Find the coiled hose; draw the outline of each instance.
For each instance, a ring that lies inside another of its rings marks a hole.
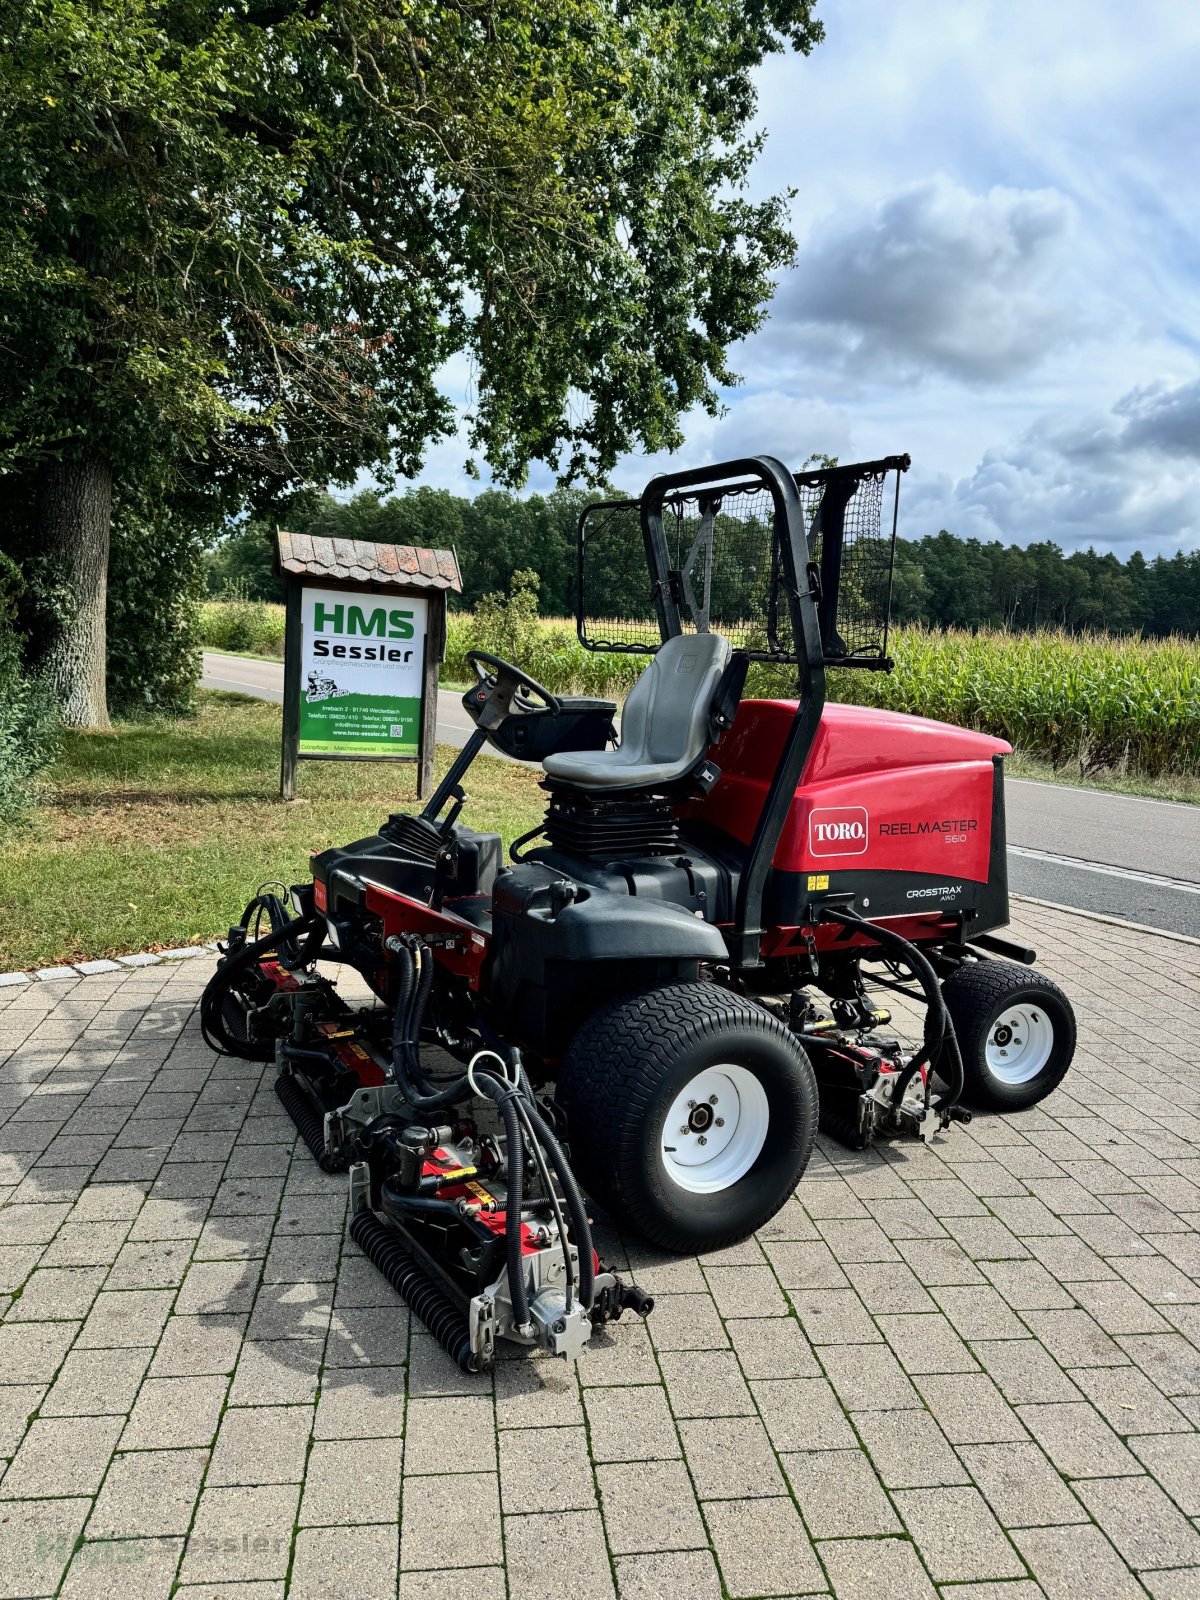
[[[396,1081],[413,1109],[423,1115],[444,1110],[468,1095],[480,1092],[495,1103],[504,1126],[508,1161],[506,1212],[506,1265],[514,1317],[519,1326],[528,1324],[529,1313],[522,1247],[521,1212],[524,1201],[523,1124],[543,1172],[547,1163],[560,1185],[580,1259],[578,1298],[589,1311],[594,1298],[594,1258],[590,1226],[584,1201],[564,1152],[538,1109],[523,1069],[515,1084],[486,1070],[469,1071],[434,1089],[420,1062],[419,1041],[423,1015],[433,981],[433,963],[428,948],[417,940],[403,945],[396,951],[398,974],[392,1034],[393,1068]],[[569,1289],[573,1271],[563,1239]],[[549,1199],[558,1209],[553,1184],[548,1181]]]
[[[199,1010],[202,1035],[206,1044],[218,1053],[253,1060],[265,1061],[274,1058],[273,1042],[266,1040],[239,1039],[229,1032],[223,1012],[224,1003],[236,980],[261,957],[278,948],[280,944],[314,932],[318,936],[305,943],[306,960],[312,959],[324,935],[324,924],[314,915],[300,917],[271,928],[270,932],[257,939],[245,942],[219,962],[201,997]],[[253,900],[244,913],[242,928],[246,928],[258,902]]]

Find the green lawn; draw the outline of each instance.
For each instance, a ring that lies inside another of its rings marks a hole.
[[[261,882],[305,880],[310,852],[372,833],[391,810],[415,809],[415,767],[404,765],[311,762],[300,764],[300,800],[286,805],[278,799],[281,707],[235,695],[201,691],[197,718],[121,725],[109,734],[71,734],[50,775],[50,794],[29,832],[6,844],[4,918],[0,928],[0,972],[206,940],[223,933]],[[545,809],[538,772],[483,755],[468,776],[464,822],[498,831],[509,841],[535,824]],[[439,773],[456,752],[439,747]]]

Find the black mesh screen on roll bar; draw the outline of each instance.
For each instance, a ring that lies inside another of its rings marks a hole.
[[[859,475],[852,466],[843,474],[834,469],[796,475],[809,537],[810,558],[825,575],[826,567],[824,546],[827,530],[836,531],[840,511],[841,531],[840,569],[836,589],[836,609],[832,628],[823,616],[823,641],[827,659],[856,658],[865,662],[886,657],[894,555],[894,542],[900,473],[894,466]],[[885,484],[890,473],[895,476],[894,494],[888,494],[885,519]]]
[[[580,589],[578,607],[580,641],[588,648],[599,652],[654,653],[661,641],[650,574],[644,546],[638,501],[602,502],[586,509],[581,525]]]
[[[773,502],[765,485],[745,482],[675,493],[663,505],[663,532],[683,632],[714,630],[757,660],[795,661],[796,649],[773,531]],[[829,659],[852,658],[865,663],[885,656],[895,529],[894,507],[884,527],[885,480],[899,465],[894,457],[885,462],[796,473],[814,563],[833,574],[837,611],[824,619],[824,646]],[[581,528],[580,640],[590,649],[603,652],[652,653],[661,641],[637,501],[604,502],[587,510]]]

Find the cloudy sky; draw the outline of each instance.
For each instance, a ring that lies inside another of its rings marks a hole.
[[[827,40],[810,58],[775,58],[760,72],[760,122],[770,137],[753,182],[760,193],[795,186],[796,265],[782,278],[766,326],[733,354],[745,383],[728,393],[724,418],[690,417],[677,466],[767,450],[797,465],[814,450],[856,460],[907,450],[915,460],[901,497],[903,531],[913,537],[940,528],[1018,543],[1051,536],[1065,546],[1155,553],[1200,547],[1200,0],[822,0]],[[432,452],[423,480],[467,492],[461,442],[447,441]],[[628,457],[616,478],[633,492],[669,458]]]

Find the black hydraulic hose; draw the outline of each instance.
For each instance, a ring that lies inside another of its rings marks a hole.
[[[954,1070],[954,1079],[948,1096],[939,1109],[948,1110],[957,1103],[964,1086],[961,1055],[936,973],[931,964],[919,948],[892,930],[838,907],[822,908],[822,918],[863,932],[881,946],[897,951],[917,977],[925,997],[927,1006],[922,1049],[900,1076],[893,1098],[893,1107],[898,1111],[909,1084],[923,1065],[932,1070],[939,1064],[943,1050]],[[929,1094],[927,1086],[926,1101],[928,1106]]]
[[[219,1019],[219,1008],[237,976],[260,957],[275,948],[281,940],[309,931],[317,924],[314,916],[302,916],[252,941],[248,941],[222,959],[202,994],[200,1005],[201,1029],[205,1044],[222,1054],[243,1055],[244,1051],[239,1048],[240,1041],[233,1039]]]
[[[422,969],[414,987],[416,964],[413,952],[404,945],[396,953],[401,976],[393,1014],[392,1049],[394,1078],[413,1109],[422,1114],[443,1110],[473,1091],[481,1092],[496,1104],[504,1125],[508,1160],[506,1211],[506,1262],[515,1322],[522,1327],[528,1326],[529,1313],[522,1244],[523,1169],[525,1144],[522,1121],[528,1126],[536,1160],[541,1148],[561,1183],[580,1257],[579,1296],[589,1311],[594,1298],[594,1258],[586,1207],[562,1149],[537,1108],[522,1069],[518,1087],[484,1070],[459,1076],[438,1090],[431,1091],[420,1065],[419,1040],[422,1019],[433,981],[433,959],[427,947],[422,947]],[[547,1180],[548,1197],[554,1205],[553,1183]]]
[[[523,1094],[513,1095],[512,1102],[529,1133],[530,1143],[545,1193],[549,1199],[557,1228],[564,1267],[565,1287],[565,1311],[569,1315],[573,1308],[575,1281],[575,1271],[560,1200],[554,1181],[548,1168],[545,1154],[534,1133]]]
[[[438,1090],[431,1090],[420,1069],[418,1044],[422,1015],[432,982],[433,960],[427,956],[419,981],[414,985],[415,961],[411,952],[403,948],[396,954],[400,970],[400,988],[393,1011],[392,1046],[392,1062],[395,1079],[413,1109],[423,1114],[445,1109],[470,1092],[469,1080],[465,1073]],[[417,1067],[414,1081],[413,1062]]]
[[[481,1072],[475,1076],[480,1089],[497,1105],[505,1130],[507,1164],[505,1241],[507,1274],[515,1324],[523,1330],[529,1325],[529,1303],[524,1264],[521,1214],[524,1202],[524,1142],[511,1085],[504,1084],[489,1073]]]
[[[411,950],[403,946],[396,954],[401,976],[393,1014],[392,1046],[393,1072],[397,1083],[411,1107],[422,1114],[443,1110],[472,1090],[466,1073],[439,1090],[425,1093],[412,1079],[424,1079],[420,1071],[418,1042],[421,1019],[432,981],[432,959],[425,950],[424,969],[415,983],[416,962]],[[523,1179],[523,1141],[517,1113],[498,1081],[485,1072],[478,1075],[479,1086],[497,1103],[505,1128],[508,1157],[508,1183],[505,1236],[507,1276],[515,1321],[523,1328],[529,1324],[529,1309],[522,1250],[521,1218]]]
[[[401,1192],[385,1181],[382,1187],[382,1192],[388,1208],[399,1211],[401,1210],[423,1215],[447,1215],[456,1217],[460,1215],[457,1202],[433,1196],[414,1196]]]
[[[561,1183],[580,1257],[579,1296],[586,1310],[591,1310],[594,1298],[594,1257],[590,1224],[582,1194],[564,1153],[555,1136],[531,1098],[524,1107],[536,1139],[544,1150]]]

